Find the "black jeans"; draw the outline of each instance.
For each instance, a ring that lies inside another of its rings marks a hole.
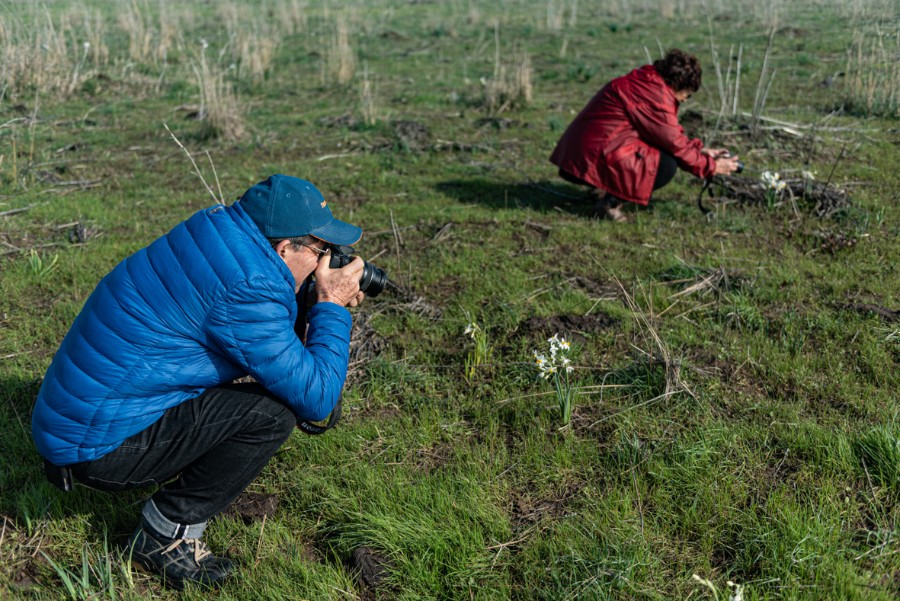
[[[660,151],[660,160],[656,176],[654,181],[653,190],[656,190],[665,186],[673,179],[677,171],[677,161],[672,155],[664,151]],[[578,185],[585,185],[594,188],[595,186],[571,174],[560,169],[558,173],[560,177],[571,183]]]
[[[173,522],[187,525],[204,522],[221,511],[250,484],[291,433],[296,425],[296,416],[259,384],[232,384],[210,389],[200,396],[168,409],[161,419],[145,430],[129,438],[116,450],[93,461],[72,465],[73,474],[82,483],[99,490],[116,491],[162,483],[152,499],[161,514]]]

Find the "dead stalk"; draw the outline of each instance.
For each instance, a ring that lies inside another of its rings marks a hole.
[[[164,123],[163,125],[175,142],[185,153],[194,167],[194,171],[201,181],[216,203],[224,203],[224,199],[217,198],[215,194],[204,178],[191,154],[180,141],[171,130],[168,125]]]

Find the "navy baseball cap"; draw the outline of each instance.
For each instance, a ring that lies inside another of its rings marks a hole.
[[[335,245],[352,245],[359,241],[362,235],[361,228],[334,218],[321,192],[308,181],[290,176],[275,174],[248,189],[239,201],[241,208],[251,217],[266,238],[289,238],[310,235]]]

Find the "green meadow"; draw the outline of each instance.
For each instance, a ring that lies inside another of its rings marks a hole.
[[[49,1],[5,0],[0,11],[0,599],[539,599],[894,600],[900,595],[900,170],[900,7],[891,0],[494,0]],[[151,489],[109,496],[83,487],[63,494],[47,482],[30,437],[30,416],[41,379],[68,328],[98,281],[120,261],[198,210],[237,199],[247,187],[275,172],[311,179],[324,194],[336,216],[364,227],[358,254],[389,272],[389,288],[355,309],[350,371],[340,425],[320,437],[295,432],[249,490],[249,502],[212,521],[206,538],[211,550],[234,559],[240,570],[219,592],[175,592],[133,568],[122,548]],[[739,153],[747,168],[729,184],[713,184],[697,208],[702,183],[682,172],[644,208],[628,207],[629,223],[597,221],[586,191],[561,180],[547,158],[567,125],[600,87],[673,46],[696,54],[704,66],[703,87],[680,110],[688,134]],[[571,343],[572,418],[563,425],[553,383],[539,377],[532,351],[545,352],[554,333]],[[764,170],[792,184],[776,193],[760,183]]]

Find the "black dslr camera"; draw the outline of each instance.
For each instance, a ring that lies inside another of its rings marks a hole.
[[[368,262],[364,262],[363,273],[360,280],[360,290],[369,296],[375,297],[382,292],[387,284],[388,280],[387,275],[385,271]],[[341,268],[349,263],[354,259],[351,255],[355,252],[352,246],[331,246],[331,257],[329,266],[333,269]]]

